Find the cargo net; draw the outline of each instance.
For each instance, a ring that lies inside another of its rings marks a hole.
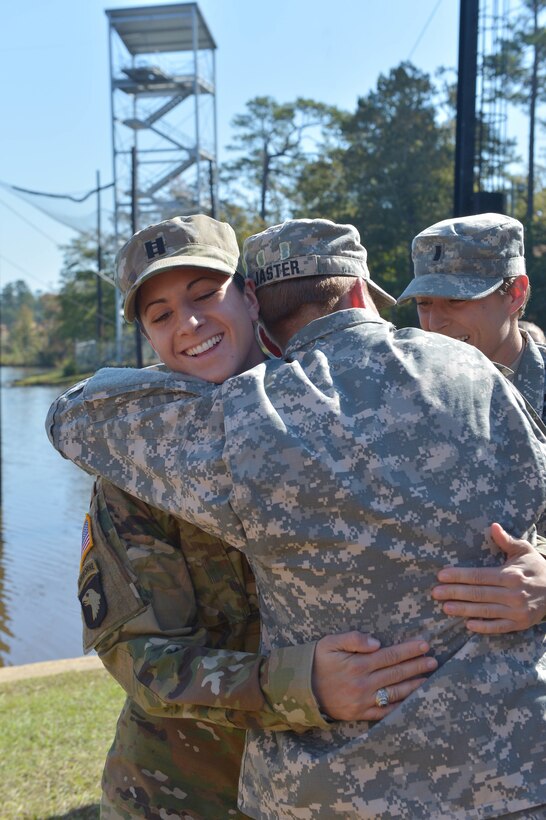
[[[0,181],[0,187],[19,197],[58,222],[81,233],[91,233],[96,229],[97,221],[97,210],[92,198],[99,192],[113,187],[113,183],[96,188],[80,196],[65,194],[39,192],[17,186]],[[83,212],[91,206],[92,210]]]

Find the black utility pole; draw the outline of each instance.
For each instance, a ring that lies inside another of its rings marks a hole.
[[[97,305],[96,332],[100,360],[102,360],[102,349],[104,320],[103,313],[103,303],[102,280],[101,276],[102,268],[102,249],[101,226],[101,198],[100,173],[97,169],[96,174],[97,210]]]
[[[137,165],[136,148],[133,146],[131,150],[132,167],[131,168],[131,227],[133,236],[136,233],[138,220],[137,203]],[[142,338],[138,322],[135,321],[135,342],[136,364],[137,368],[143,368]]]
[[[215,193],[215,167],[213,161],[209,159],[209,179],[210,199],[211,203],[210,216],[215,219],[217,219],[217,205]]]
[[[454,216],[466,216],[474,213],[474,186],[476,99],[479,0],[460,0],[459,54],[458,69],[456,135],[454,203]]]

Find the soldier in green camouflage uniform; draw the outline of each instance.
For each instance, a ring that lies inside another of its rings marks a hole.
[[[221,818],[242,816],[236,809],[238,779],[246,725],[286,728],[302,725],[326,725],[310,689],[312,654],[310,646],[298,648],[297,658],[291,649],[269,661],[258,652],[259,622],[254,580],[242,553],[193,526],[146,505],[101,479],[96,486],[89,515],[93,544],[88,556],[101,572],[102,592],[109,609],[103,622],[91,628],[84,624],[84,649],[96,648],[104,664],[129,693],[104,770],[101,816],[106,818],[161,817]],[[275,701],[297,704],[293,723],[286,709],[279,713]],[[202,688],[210,690],[209,703],[218,705],[206,706]]]
[[[535,342],[531,336],[518,325],[530,295],[529,280],[525,272],[524,227],[518,220],[502,214],[488,213],[444,220],[434,224],[417,235],[412,242],[414,277],[397,301],[400,305],[414,298],[422,328],[473,344],[499,366],[546,423],[546,346]],[[444,579],[459,585],[458,592],[468,590],[468,603],[450,601],[449,614],[471,617],[467,624],[469,628],[496,630],[510,626],[510,620],[502,616],[509,595],[518,595],[514,587],[493,587],[490,573],[460,568],[443,574]],[[477,601],[470,585],[481,582],[498,593],[498,600]],[[546,565],[536,560],[534,568],[528,563],[526,573],[533,573],[536,587],[546,588]],[[451,587],[441,586],[433,593],[438,600],[449,601]],[[538,549],[546,555],[545,539],[541,539]],[[496,623],[490,620],[494,613],[500,615]],[[516,618],[519,613],[514,608],[511,617]],[[543,532],[544,523],[538,528]],[[492,603],[498,608],[492,611]]]
[[[246,726],[293,729],[328,726],[318,707],[311,681],[321,695],[332,690],[339,711],[345,689],[352,715],[366,689],[361,679],[356,696],[349,681],[351,670],[363,673],[354,654],[350,660],[345,645],[339,653],[334,679],[322,663],[325,641],[259,653],[259,619],[254,578],[241,552],[186,522],[163,513],[100,479],[95,486],[90,512],[85,521],[79,592],[84,620],[84,649],[95,648],[106,667],[129,694],[103,771],[102,818],[162,817],[221,818],[242,816],[237,809],[237,785]],[[232,229],[207,217],[199,216],[169,221],[139,232],[137,258],[131,258],[128,275],[121,278],[127,318],[133,320],[139,285],[158,275],[174,278],[173,291],[189,279],[191,286],[189,304],[198,308],[200,343],[224,333],[220,359],[214,350],[196,356],[200,375],[219,379],[250,364],[248,354],[261,359],[244,306],[244,298],[227,282],[236,271],[238,248]],[[380,676],[384,665],[389,675],[374,686],[419,675],[430,663],[420,657],[424,649],[397,647],[390,659],[381,651],[374,654],[373,663]],[[172,362],[173,368],[191,370],[194,361],[186,361],[186,351]],[[400,700],[418,685],[419,679],[401,683],[398,694]],[[351,650],[372,649],[363,636],[352,637]],[[214,287],[219,282],[224,305],[214,305]],[[368,693],[372,710],[381,713],[373,702],[373,686]],[[162,299],[160,314],[173,307]],[[231,338],[232,321],[236,322],[237,339]],[[396,662],[418,655],[404,667]],[[166,255],[158,260],[156,251],[164,247]],[[235,311],[229,314],[224,303],[228,302]],[[208,332],[206,319],[216,323]],[[119,256],[128,263],[123,248]],[[145,299],[151,285],[144,285]]]
[[[448,562],[494,567],[501,559],[487,534],[492,520],[516,536],[533,535],[536,522],[546,508],[546,437],[518,394],[478,350],[413,329],[397,331],[379,317],[365,283],[370,283],[365,254],[355,229],[321,220],[294,220],[260,233],[245,242],[246,264],[257,285],[266,287],[260,302],[263,311],[272,285],[286,278],[300,287],[301,277],[351,278],[355,281],[327,310],[303,300],[303,316],[289,317],[273,333],[285,349],[286,362],[268,362],[215,387],[173,373],[105,370],[69,391],[53,405],[46,423],[54,446],[81,466],[105,474],[119,485],[220,535],[248,555],[257,578],[265,639],[273,649],[306,642],[335,629],[373,628],[387,642],[426,633],[441,665],[428,681],[381,721],[347,721],[304,733],[249,730],[241,785],[241,810],[258,818],[496,817],[506,815],[544,816],[546,801],[543,724],[546,684],[543,625],[508,636],[469,635],[460,619],[449,619],[431,602],[429,591],[439,567]],[[378,692],[378,704],[389,699],[389,688]]]

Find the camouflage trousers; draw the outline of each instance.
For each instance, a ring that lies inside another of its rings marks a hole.
[[[136,816],[131,810],[120,812],[116,807],[109,804],[108,800],[103,793],[101,804],[100,820],[131,820]],[[531,811],[527,810],[500,816],[497,820],[546,820],[546,807],[542,808],[538,807]],[[204,817],[193,812],[180,815],[168,814],[169,820],[210,820],[210,816]],[[226,818],[231,817],[242,818],[247,816],[240,813],[232,814],[230,811]],[[153,815],[145,813],[141,815],[144,817],[153,817]],[[441,818],[429,818],[429,820],[441,820]],[[167,815],[162,815],[162,819]],[[280,816],[278,820],[283,820]]]
[[[237,809],[238,780],[244,736],[244,732],[233,732],[215,745],[207,742],[211,736],[210,729],[196,721],[151,717],[142,712],[129,698],[119,717],[115,739],[107,757],[102,778],[101,819],[106,820],[133,820],[140,817],[149,820],[241,820],[247,816]],[[221,728],[213,727],[215,736],[220,737]]]
[[[158,810],[144,805],[137,807],[136,803],[126,804],[126,808],[111,803],[107,795],[102,792],[100,807],[100,820],[133,820],[139,816],[148,820],[195,820],[212,820],[216,818],[220,820],[248,820],[248,816],[243,814],[237,808],[229,809],[225,806],[221,814],[211,815],[208,806],[205,810],[205,814],[196,812],[191,809],[184,809],[181,814],[170,810],[160,809]]]

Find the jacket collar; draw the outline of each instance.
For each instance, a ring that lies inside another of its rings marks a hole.
[[[364,323],[379,324],[394,327],[371,311],[361,308],[353,308],[337,311],[312,321],[298,331],[289,341],[285,351],[285,358],[289,357],[304,346],[317,340],[351,327]]]
[[[513,383],[540,415],[544,414],[546,371],[546,347],[537,344],[526,332],[522,331],[526,341],[526,347],[514,377]]]

